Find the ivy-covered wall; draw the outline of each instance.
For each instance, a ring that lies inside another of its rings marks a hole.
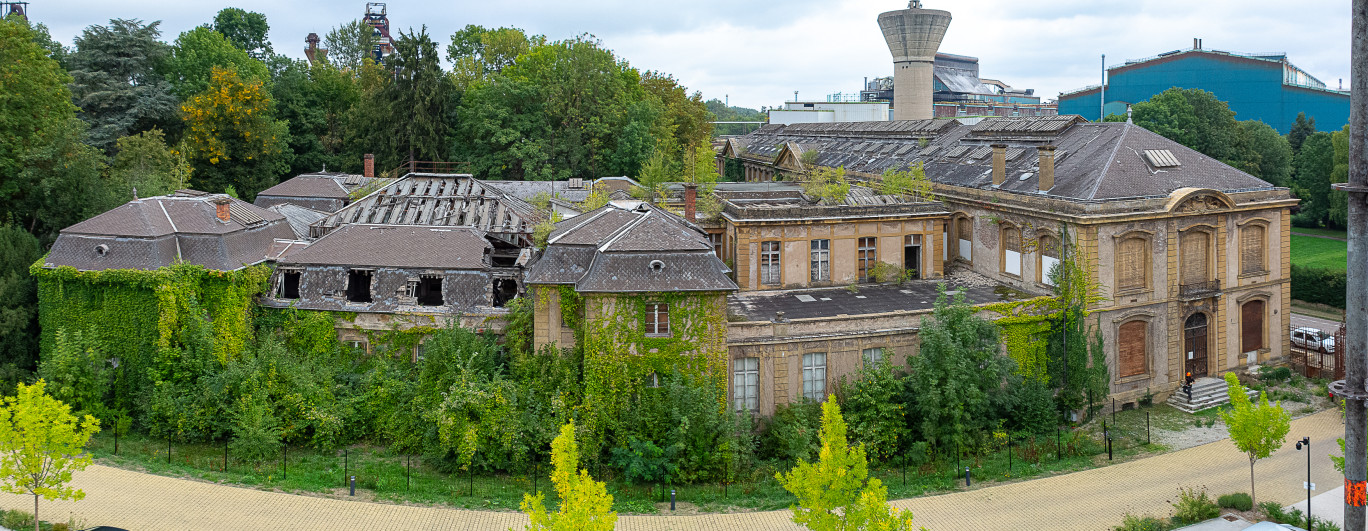
[[[215,341],[215,355],[222,361],[239,356],[253,335],[253,298],[265,288],[270,272],[268,267],[261,265],[228,272],[207,269],[198,265],[180,264],[149,271],[127,270],[79,271],[71,267],[43,268],[41,259],[29,269],[38,281],[39,318],[42,329],[41,345],[44,354],[52,350],[57,330],[79,330],[94,337],[106,350],[106,356],[132,362],[149,360],[160,348],[168,347],[193,307],[202,308],[211,322]]]

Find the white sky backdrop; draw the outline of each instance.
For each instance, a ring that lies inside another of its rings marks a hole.
[[[823,100],[828,93],[859,91],[864,78],[891,75],[891,58],[875,23],[880,12],[906,7],[901,0],[797,0],[672,2],[613,0],[452,1],[402,0],[387,2],[392,30],[426,27],[444,49],[451,33],[467,24],[520,27],[556,40],[588,32],[638,68],[669,72],[692,91],[701,91],[705,99],[730,97],[730,104],[748,107],[773,106],[792,99],[796,89],[801,100]],[[1193,37],[1202,37],[1204,48],[1243,52],[1287,52],[1291,61],[1336,89],[1340,77],[1348,87],[1350,15],[1347,0],[1056,0],[1047,3],[1016,0],[924,0],[925,7],[950,10],[954,17],[940,51],[980,57],[981,74],[1053,99],[1059,92],[1099,83],[1101,53],[1110,65],[1191,46]],[[305,36],[311,31],[323,35],[332,27],[363,15],[364,1],[262,0],[207,1],[203,0],[31,0],[31,19],[48,25],[55,38],[67,44],[85,27],[119,17],[162,21],[163,40],[170,42],[182,31],[210,21],[218,10],[229,5],[266,14],[271,27],[270,37],[276,51],[302,59]]]

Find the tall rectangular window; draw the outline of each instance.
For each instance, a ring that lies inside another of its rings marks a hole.
[[[866,367],[873,367],[878,365],[882,362],[884,354],[884,348],[880,347],[875,347],[873,348],[868,348],[863,350],[863,356]]]
[[[802,365],[803,389],[803,396],[810,399],[820,401],[825,399],[826,369],[826,353],[809,353],[803,355]]]
[[[1050,277],[1054,270],[1060,263],[1060,251],[1059,240],[1050,235],[1041,235],[1038,240],[1038,245],[1040,253],[1039,281],[1045,284],[1053,286],[1054,284]]]
[[[1020,277],[1022,273],[1021,234],[1017,228],[1013,227],[1006,227],[1002,230],[1003,250],[1003,258],[1002,271],[1007,274]]]
[[[733,382],[734,410],[754,411],[758,409],[758,399],[759,377],[758,373],[759,359],[755,357],[734,359]]]
[[[1148,284],[1147,279],[1149,252],[1147,240],[1139,237],[1129,237],[1120,241],[1117,247],[1115,261],[1116,287],[1117,291],[1145,289]]]
[[[299,299],[299,287],[301,275],[301,271],[295,270],[282,270],[281,275],[281,283],[276,297],[283,299]]]
[[[821,239],[817,240],[811,240],[810,244],[811,250],[811,282],[823,282],[830,281],[830,267],[829,262],[830,240],[826,239]]]
[[[1265,228],[1261,225],[1251,225],[1241,229],[1241,273],[1258,273],[1266,270],[1265,263],[1264,243],[1265,239]]]
[[[956,224],[958,228],[958,257],[964,260],[972,262],[972,258],[973,222],[972,218],[965,217],[957,220]]]
[[[869,274],[875,265],[877,258],[877,238],[873,237],[862,237],[858,239],[857,258],[858,274],[860,282],[869,282]]]
[[[770,285],[776,285],[780,284],[781,274],[781,267],[780,260],[781,254],[779,241],[766,241],[761,243],[761,262],[760,266],[761,280],[761,284]]]
[[[649,336],[666,336],[670,335],[669,309],[667,303],[653,303],[646,304],[645,325],[645,333]]]
[[[722,233],[708,233],[708,239],[713,248],[715,254],[719,259],[723,258],[722,248],[723,237]]]
[[[1122,378],[1146,373],[1147,351],[1147,322],[1138,320],[1128,322],[1121,325],[1118,332],[1118,376]]]

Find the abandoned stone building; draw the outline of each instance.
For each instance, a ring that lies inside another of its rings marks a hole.
[[[389,181],[388,179],[378,179],[374,176],[372,164],[369,173],[363,175],[328,172],[302,174],[282,182],[258,193],[254,201],[255,205],[266,208],[282,204],[291,204],[323,212],[334,212],[351,203],[353,199],[363,196],[370,192],[374,187]]]
[[[744,137],[728,140],[719,155],[719,166],[740,161],[751,180],[793,179],[818,166],[844,167],[849,177],[876,184],[885,170],[922,165],[948,215],[938,227],[938,257],[954,268],[966,268],[1024,292],[1042,294],[1051,289],[1050,269],[1060,260],[1062,246],[1068,246],[1084,259],[1105,300],[1094,308],[1104,336],[1115,395],[1129,401],[1148,391],[1165,392],[1178,386],[1186,372],[1201,376],[1287,356],[1289,319],[1289,210],[1296,202],[1288,192],[1130,123],[1088,123],[1075,115],[1026,119],[988,119],[973,125],[942,121],[770,125]]]

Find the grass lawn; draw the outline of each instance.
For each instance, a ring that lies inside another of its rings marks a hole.
[[[475,475],[473,479],[463,473],[446,474],[425,465],[419,456],[413,456],[411,469],[406,470],[406,458],[375,446],[355,445],[345,451],[326,452],[290,447],[287,473],[279,458],[259,463],[246,463],[230,457],[225,471],[223,444],[174,444],[168,463],[166,441],[133,433],[119,438],[119,453],[115,456],[113,435],[103,431],[93,438],[89,449],[100,464],[157,474],[247,487],[349,499],[506,511],[516,511],[524,493],[535,489],[547,494],[548,507],[557,503],[545,463],[534,472],[508,475]],[[1101,422],[1095,421],[1080,429],[1062,430],[1059,437],[1041,436],[1013,442],[1010,456],[1007,447],[979,452],[966,448],[958,461],[951,454],[921,466],[870,465],[871,475],[884,481],[891,500],[962,489],[965,465],[971,468],[975,488],[1000,482],[1087,469],[1109,464],[1105,447],[1098,443]],[[654,513],[668,507],[668,489],[677,489],[677,499],[703,512],[728,512],[787,508],[796,501],[774,478],[775,471],[788,464],[764,463],[749,470],[733,472],[738,478],[730,485],[704,484],[664,486],[632,485],[591,464],[587,467],[594,478],[606,481],[617,511],[625,513]],[[1119,439],[1114,446],[1115,463],[1163,451],[1162,447],[1145,445],[1143,425],[1137,430],[1111,431]],[[356,475],[357,498],[350,498],[344,482],[344,465],[348,476]]]
[[[1347,239],[1347,232],[1344,230],[1317,228],[1310,228],[1292,227],[1291,232],[1331,237],[1342,239]]]
[[[1303,266],[1342,270],[1346,270],[1347,260],[1347,242],[1312,237],[1292,235],[1290,256],[1293,264]]]

